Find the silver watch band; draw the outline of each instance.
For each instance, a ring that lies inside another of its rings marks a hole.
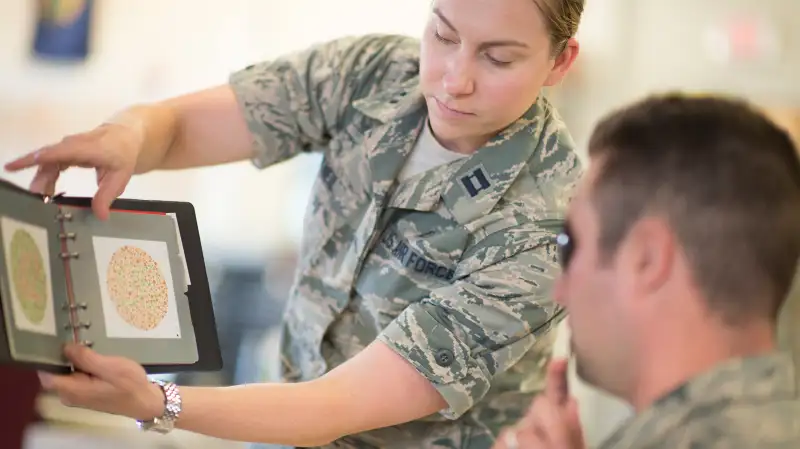
[[[182,410],[182,401],[178,386],[171,382],[156,380],[151,382],[158,384],[164,394],[165,399],[163,415],[150,420],[137,420],[137,424],[140,429],[146,431],[155,431],[161,433],[167,433],[174,429],[174,425],[178,418]]]

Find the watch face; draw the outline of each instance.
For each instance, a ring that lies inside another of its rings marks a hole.
[[[170,432],[173,428],[173,423],[168,420],[164,420],[157,418],[150,421],[137,421],[138,428],[144,431],[153,431],[161,433],[166,433]]]
[[[149,429],[158,433],[165,434],[169,433],[172,430],[170,426],[170,428],[165,428],[158,426],[156,427],[151,428],[153,429]]]
[[[161,433],[167,433],[174,429],[174,423],[181,411],[181,398],[176,385],[166,382],[155,381],[161,388],[165,396],[165,407],[163,416],[154,418],[155,419],[144,421],[137,421],[138,427],[144,431],[153,431]]]

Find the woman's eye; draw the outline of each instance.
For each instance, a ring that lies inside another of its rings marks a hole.
[[[437,31],[434,32],[434,33],[437,40],[441,41],[441,42],[450,44],[455,43],[453,40],[446,38],[443,36]]]
[[[512,61],[495,58],[488,54],[485,54],[486,57],[490,62],[491,63],[500,67],[504,67],[509,65],[513,62]]]

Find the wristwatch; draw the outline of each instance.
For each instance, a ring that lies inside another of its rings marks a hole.
[[[144,431],[153,431],[164,434],[168,433],[174,429],[174,425],[180,414],[182,409],[182,402],[180,393],[177,385],[171,382],[156,380],[150,381],[158,385],[164,394],[165,398],[165,405],[163,415],[149,420],[137,420],[138,428]]]

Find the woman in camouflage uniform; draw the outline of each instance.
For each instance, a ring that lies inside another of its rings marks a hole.
[[[541,374],[552,347],[552,331],[562,314],[549,297],[558,269],[550,243],[563,218],[570,188],[580,173],[579,162],[561,118],[540,92],[542,87],[559,83],[579,53],[575,36],[584,0],[435,0],[421,41],[402,36],[374,35],[338,39],[236,72],[226,85],[156,103],[131,107],[100,127],[24,156],[6,166],[10,171],[38,166],[31,189],[52,193],[60,171],[70,166],[96,167],[100,184],[92,206],[101,219],[134,173],[214,165],[248,159],[265,168],[308,150],[325,154],[309,207],[295,285],[289,298],[282,336],[283,383],[223,388],[179,387],[149,383],[142,368],[129,360],[103,356],[84,348],[67,347],[67,354],[86,374],[43,378],[43,384],[73,405],[136,418],[143,427],[166,431],[174,426],[220,438],[300,446],[419,448],[439,447],[490,448],[501,427],[517,421],[541,386]],[[165,414],[165,391],[172,411]]]

